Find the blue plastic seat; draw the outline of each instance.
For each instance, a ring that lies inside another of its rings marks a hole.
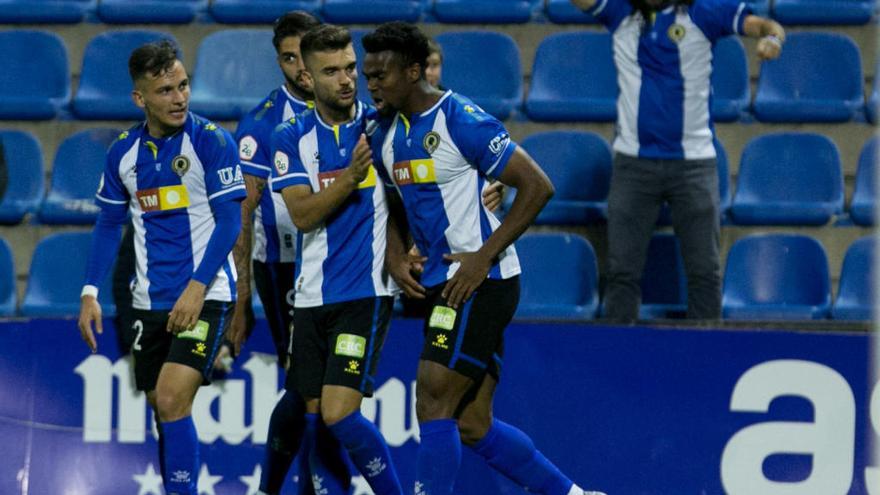
[[[828,138],[819,134],[790,132],[768,134],[752,139],[746,146],[742,154],[736,191],[730,211],[733,222],[740,225],[824,225],[843,211],[844,199],[842,170],[837,146]]]
[[[874,74],[872,89],[867,102],[865,110],[867,120],[871,123],[876,125],[878,121],[877,116],[880,109],[880,77],[877,77],[877,74],[880,74],[880,59],[878,59]]]
[[[436,40],[442,47],[444,53],[443,76],[443,85],[471,99],[487,112],[500,119],[505,119],[521,104],[523,91],[522,86],[522,74],[519,49],[513,39],[505,34],[486,31],[447,32],[437,36]]]
[[[92,224],[96,219],[99,209],[94,200],[104,167],[106,151],[119,134],[119,130],[95,128],[78,132],[64,140],[58,148],[52,170],[50,189],[40,208],[39,215],[40,221],[45,224]]]
[[[597,283],[598,273],[595,251],[587,240],[576,235],[557,233],[543,233],[523,236],[516,243],[517,253],[522,267],[521,284],[522,292],[515,318],[522,319],[541,319],[582,320],[595,318],[599,300]]]
[[[617,74],[613,60],[611,34],[596,32],[566,32],[549,35],[541,42],[537,50],[533,66],[531,84],[525,104],[525,110],[529,118],[536,121],[597,121],[610,122],[617,118],[616,104],[618,95]]]
[[[880,157],[880,137],[875,136],[866,142],[861,152],[857,168],[854,190],[850,207],[850,214],[854,223],[864,226],[875,226],[874,210],[876,202],[875,184],[878,161]]]
[[[11,30],[0,32],[0,53],[3,53],[4,66],[0,76],[0,119],[11,120],[34,120],[55,118],[61,109],[68,105],[70,98],[70,74],[66,49],[61,38],[52,33],[26,30]]]
[[[653,236],[649,244],[646,260],[641,281],[641,302],[639,314],[639,319],[670,318],[679,318],[685,316],[687,309],[687,281],[679,241],[675,235],[668,233],[658,233]]]
[[[872,17],[875,4],[874,0],[774,0],[772,8],[774,18],[783,24],[794,25],[855,25],[868,23]]]
[[[824,249],[819,242],[808,236],[789,234],[756,234],[737,240],[728,254],[723,286],[722,305],[724,318],[744,320],[798,320],[821,319],[828,317],[831,306],[831,296],[828,263]]]
[[[871,235],[858,239],[847,250],[843,263],[840,276],[838,293],[831,311],[831,318],[837,320],[858,320],[867,321],[872,319],[873,297],[872,292],[875,264],[873,260],[876,247],[876,238]]]
[[[360,24],[379,23],[396,20],[411,22],[417,22],[421,16],[426,4],[425,0],[372,0],[368,2],[361,0],[325,0],[321,12],[325,22],[344,24]]]
[[[0,224],[12,225],[20,223],[26,214],[36,211],[43,196],[44,188],[43,159],[39,143],[31,134],[20,131],[10,130],[0,131],[0,154],[5,163],[8,176],[8,181],[5,193],[0,198]]]
[[[203,39],[199,46],[192,86],[191,107],[194,112],[215,120],[236,120],[256,106],[270,91],[278,87],[283,81],[272,42],[272,31],[268,29],[233,29],[214,32]]]
[[[729,36],[719,40],[713,48],[713,70],[711,78],[712,94],[712,104],[711,111],[714,122],[729,122],[738,120],[743,112],[747,111],[750,101],[750,87],[748,65],[745,50],[739,38],[735,36]]]
[[[864,85],[859,48],[849,37],[840,34],[799,32],[788,35],[782,55],[776,60],[764,62],[761,67],[753,110],[757,119],[763,122],[843,122],[851,120],[864,106]]]
[[[136,1],[126,0],[100,0],[97,9],[97,16],[102,22],[112,24],[146,24],[153,23],[176,24],[185,24],[194,21],[197,14],[207,8],[208,0],[140,0]]]
[[[549,20],[554,23],[565,24],[594,24],[598,22],[593,16],[579,9],[572,4],[570,0],[547,0],[545,7],[545,12]]]
[[[490,23],[500,24],[525,23],[529,21],[533,10],[538,2],[531,0],[434,0],[433,14],[439,22],[464,24],[465,23]]]
[[[0,238],[0,317],[14,315],[16,308],[16,291],[15,278],[16,274],[10,247],[3,238]]]
[[[316,14],[320,8],[321,0],[212,0],[209,7],[210,14],[218,22],[232,24],[260,24],[271,23],[286,12],[294,10],[301,10]]]
[[[722,221],[725,221],[728,215],[731,203],[731,199],[729,169],[727,154],[720,140],[716,137],[713,141],[716,152],[716,158],[718,178],[719,194],[719,211]],[[659,214],[657,224],[663,226],[667,226],[672,224],[672,214],[668,204],[664,204]]]
[[[612,155],[610,146],[600,135],[591,132],[577,131],[549,131],[531,135],[521,142],[522,147],[532,156],[548,176],[555,187],[555,194],[535,220],[535,224],[572,225],[582,225],[593,224],[603,221],[607,218],[607,198],[610,185]],[[509,210],[516,192],[512,190],[505,196],[505,210]]]
[[[82,22],[87,11],[94,7],[95,0],[44,0],[40,1],[28,0],[0,0],[0,24],[40,24],[44,23],[59,24],[72,24]]]
[[[23,316],[38,317],[51,317],[74,316],[79,313],[80,301],[80,293],[85,279],[87,259],[90,250],[91,234],[86,232],[52,234],[42,239],[38,244],[33,254],[25,296],[20,311]],[[112,316],[115,312],[112,295],[112,277],[108,276],[99,286],[99,299],[101,303],[103,316]]]
[[[163,32],[143,30],[107,31],[94,37],[87,45],[85,49],[79,87],[73,101],[73,110],[78,118],[94,120],[143,120],[143,111],[136,106],[131,99],[131,93],[133,86],[128,69],[128,61],[132,51],[144,44],[164,39],[175,40],[171,35]]]

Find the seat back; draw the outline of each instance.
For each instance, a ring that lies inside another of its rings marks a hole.
[[[877,246],[875,237],[871,235],[858,239],[847,250],[841,270],[838,293],[832,312],[832,319],[852,319],[867,320],[871,319],[873,305],[873,284],[875,265],[873,261],[875,251]]]
[[[744,47],[737,36],[728,36],[718,40],[713,47],[713,67],[711,79],[712,95],[712,116],[715,121],[733,121],[738,119],[741,112],[748,107],[750,100],[750,85],[747,59]]]
[[[70,101],[70,72],[66,48],[62,39],[54,33],[31,30],[11,30],[0,32],[0,53],[4,53],[4,67],[0,74],[0,119],[47,119],[54,118],[60,109]]]
[[[0,199],[0,223],[13,224],[20,222],[25,214],[36,210],[44,194],[43,159],[39,143],[31,134],[25,132],[13,130],[2,130],[0,134],[0,157],[5,163],[7,178],[7,186]]]
[[[16,291],[15,278],[16,274],[10,247],[3,238],[0,238],[0,317],[5,316],[11,316],[15,313],[16,305]]]
[[[850,211],[853,221],[857,224],[865,226],[874,226],[874,208],[876,200],[876,171],[880,157],[880,137],[874,136],[866,142],[860,154],[856,174],[854,189]]]
[[[531,135],[521,142],[522,147],[531,155],[551,180],[555,188],[554,200],[601,201],[607,200],[610,183],[612,154],[610,146],[602,137],[593,132],[575,131],[548,131]]]

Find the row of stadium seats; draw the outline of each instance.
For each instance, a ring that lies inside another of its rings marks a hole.
[[[723,290],[724,318],[756,320],[805,320],[814,319],[869,320],[871,316],[871,284],[873,237],[861,238],[849,247],[844,260],[836,299],[832,307],[828,263],[824,248],[812,237],[790,234],[756,234],[737,240],[728,254]],[[598,289],[598,272],[595,252],[587,240],[569,233],[527,234],[516,243],[523,268],[522,295],[517,317],[523,319],[592,319],[601,313]],[[69,316],[78,314],[80,288],[84,276],[91,235],[87,233],[59,233],[48,236],[39,242],[33,256],[25,297],[17,313],[25,316]],[[642,284],[643,303],[640,315],[642,319],[680,317],[686,312],[686,281],[678,242],[672,234],[656,234],[651,242]],[[0,238],[0,316],[16,315],[16,297],[11,254],[7,243]],[[109,276],[100,287],[105,316],[114,314]]]
[[[87,19],[105,23],[128,24],[154,23],[183,24],[198,21],[229,23],[269,23],[288,10],[300,9],[312,12],[328,22],[341,23],[376,23],[392,20],[457,23],[519,23],[548,21],[556,23],[594,23],[595,19],[574,7],[569,0],[246,0],[54,0],[0,0],[0,23],[77,23]],[[756,12],[774,17],[785,24],[866,24],[874,13],[874,0],[746,0],[754,6]]]
[[[436,37],[445,52],[443,85],[468,96],[491,114],[503,119],[515,115],[542,122],[610,122],[616,119],[617,82],[610,34],[597,32],[554,33],[544,38],[536,50],[529,91],[523,99],[523,76],[519,49],[511,36],[493,31],[446,32]],[[846,34],[805,32],[790,34],[780,59],[762,64],[756,93],[752,102],[746,52],[738,38],[725,38],[715,45],[714,58],[712,111],[715,121],[726,122],[755,119],[764,122],[846,122],[854,119],[876,121],[880,78],[876,78],[866,106],[860,49]],[[65,44],[57,35],[43,31],[15,30],[0,32],[0,52],[6,54],[5,77],[0,78],[0,120],[39,120],[70,117],[87,120],[135,120],[143,115],[130,100],[131,84],[127,69],[128,56],[134,48],[146,42],[173,36],[159,31],[131,30],[108,32],[97,35],[86,45],[77,93],[71,97],[70,71]],[[213,32],[200,41],[192,82],[192,110],[216,120],[238,120],[280,82],[269,29],[238,29]],[[367,30],[352,31],[359,60],[364,55],[360,41]],[[365,79],[359,76],[359,98],[371,102]]]
[[[822,135],[797,132],[764,134],[751,140],[743,150],[735,194],[731,194],[726,153],[720,142],[716,141],[722,216],[725,221],[737,225],[823,225],[836,220],[845,225],[843,176],[839,152],[833,141]],[[0,203],[0,224],[18,224],[29,213],[37,214],[32,223],[56,225],[92,224],[98,214],[93,197],[103,169],[106,150],[121,130],[96,128],[75,133],[61,143],[54,158],[50,185],[44,198],[43,160],[39,144],[30,134],[19,131],[0,131],[0,155],[8,165],[8,189]],[[540,164],[556,187],[555,196],[536,219],[536,225],[588,225],[605,221],[613,155],[608,143],[596,133],[577,131],[548,131],[533,134],[520,143]],[[857,165],[855,188],[848,212],[853,224],[872,227],[875,198],[873,183],[876,172],[880,138],[874,137],[864,145]],[[660,223],[669,224],[669,214],[664,210]],[[505,206],[512,204],[514,194],[507,194]]]

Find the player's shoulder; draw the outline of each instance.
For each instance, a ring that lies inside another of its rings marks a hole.
[[[272,134],[287,137],[294,137],[303,135],[315,126],[317,122],[314,109],[308,109],[301,113],[297,114],[275,126]]]
[[[498,120],[488,113],[466,96],[449,91],[441,105],[446,115],[448,124],[468,126],[466,125],[478,125],[484,122],[493,122]]]
[[[195,114],[190,114],[190,118],[187,123],[186,127],[196,153],[200,153],[213,150],[224,149],[229,146],[234,146],[234,141],[230,133],[223,127],[205,118]]]
[[[241,118],[237,128],[236,135],[239,136],[244,132],[251,133],[262,129],[271,132],[277,124],[278,118],[276,116],[279,111],[283,111],[283,104],[278,103],[281,91],[280,88],[276,88],[265,97],[254,107]]]
[[[111,144],[108,149],[108,155],[112,158],[119,159],[124,154],[129,151],[141,135],[144,124],[145,123],[141,122],[134,125],[128,129],[120,133]]]

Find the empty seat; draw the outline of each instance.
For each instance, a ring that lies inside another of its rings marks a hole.
[[[850,25],[865,24],[869,22],[872,16],[875,4],[875,0],[774,0],[772,9],[774,18],[783,24],[796,25],[815,25],[819,24],[830,25]]]
[[[832,33],[815,33],[801,32],[788,35],[782,54],[777,60],[762,63],[753,110],[758,120],[765,122],[842,122],[851,120],[864,105],[862,68],[859,48],[848,36]]]
[[[0,0],[0,24],[78,23],[83,21],[85,14],[94,4],[96,0],[45,0],[41,1],[29,0]]]
[[[487,112],[500,119],[505,119],[520,105],[522,98],[522,74],[519,50],[513,39],[506,34],[484,31],[442,33],[435,40],[442,46],[444,54],[443,75],[443,84],[454,91],[468,97]]]
[[[742,154],[736,191],[730,211],[734,223],[742,225],[823,225],[832,220],[835,215],[842,213],[844,201],[842,170],[837,146],[828,138],[819,134],[790,132],[769,134],[752,139],[746,146]]]
[[[531,135],[520,144],[535,160],[549,177],[555,188],[555,195],[539,214],[534,223],[539,224],[570,225],[585,225],[599,222],[607,219],[607,198],[610,185],[611,167],[611,149],[607,142],[599,135],[591,132],[577,131],[550,131]],[[513,190],[505,198],[505,209],[509,210],[515,194]]]
[[[875,186],[877,163],[880,158],[880,137],[875,136],[866,142],[861,152],[857,168],[854,190],[850,207],[850,214],[854,223],[864,226],[874,226],[874,211],[876,200]]]
[[[526,234],[515,243],[522,270],[521,281],[522,291],[516,317],[524,319],[567,319],[576,320],[594,318],[598,305],[598,272],[595,252],[587,240],[575,235],[558,233]]]
[[[570,0],[547,0],[545,7],[545,12],[548,18],[551,22],[563,24],[593,24],[598,21],[591,15],[579,9],[572,4]]]
[[[540,1],[528,0],[434,0],[433,13],[438,21],[448,23],[525,23],[529,21],[533,10]]]
[[[70,99],[70,74],[66,49],[61,38],[52,33],[24,30],[0,31],[0,53],[3,53],[4,65],[0,78],[0,119],[13,120],[51,119],[57,116],[60,110],[68,104]],[[0,4],[0,13],[5,9]]]
[[[36,211],[43,196],[44,188],[43,159],[39,144],[32,135],[21,131],[8,130],[0,132],[0,158],[5,166],[0,166],[0,174],[6,173],[6,185],[5,190],[0,190],[0,224],[10,225],[20,223],[25,214]],[[0,188],[4,182],[0,177]]]
[[[837,296],[831,312],[832,319],[841,320],[871,320],[872,316],[873,301],[872,290],[874,267],[873,259],[876,246],[876,240],[872,234],[856,241],[848,248],[842,265]]]
[[[128,69],[128,61],[132,51],[145,43],[166,39],[175,40],[171,35],[163,32],[142,30],[128,30],[101,33],[90,40],[85,49],[79,87],[73,101],[73,111],[79,119],[112,120],[139,120],[143,118],[143,111],[136,106],[131,99],[132,83]]]
[[[42,239],[38,244],[33,254],[25,296],[20,311],[23,316],[42,317],[76,316],[79,312],[80,294],[85,278],[87,261],[91,242],[91,234],[86,232],[52,234]],[[102,304],[103,316],[111,316],[116,312],[113,304],[111,277],[107,276],[99,286],[99,300]]]
[[[352,24],[359,23],[363,24],[374,23],[379,23],[396,20],[411,22],[415,22],[420,18],[426,3],[424,0],[372,0],[368,2],[361,0],[325,0],[321,11],[325,22],[344,24]]]
[[[4,239],[0,237],[0,317],[7,316],[12,316],[15,312],[16,306],[15,268],[13,262],[11,249]]]
[[[525,111],[531,120],[542,121],[612,121],[616,119],[616,105],[618,93],[617,74],[613,60],[611,34],[592,32],[567,32],[549,35],[539,44],[534,62],[530,89],[525,104]]]
[[[713,47],[713,70],[711,78],[712,94],[712,104],[711,111],[713,120],[720,122],[729,122],[738,120],[741,114],[747,110],[750,102],[749,75],[746,54],[741,41],[735,35],[719,39]]]
[[[286,12],[294,10],[303,10],[315,14],[319,10],[321,0],[212,0],[209,9],[211,15],[217,22],[235,24],[249,24],[271,23]]]
[[[733,319],[766,320],[798,320],[821,319],[828,317],[831,304],[831,297],[828,264],[825,252],[819,242],[808,236],[789,234],[757,234],[740,239],[734,243],[728,255],[723,285],[722,305],[724,318]]]
[[[75,134],[64,140],[58,148],[52,170],[50,189],[40,208],[39,214],[40,222],[47,224],[90,224],[95,222],[99,209],[94,200],[106,159],[106,151],[121,131],[110,129],[89,129]]]
[[[877,76],[880,74],[880,59],[878,59],[878,63],[875,69],[871,93],[869,96],[866,107],[866,117],[869,122],[876,125],[878,121],[877,118],[878,110],[880,110],[880,77]]]
[[[675,235],[668,233],[658,233],[653,236],[649,245],[641,282],[641,302],[639,314],[640,319],[665,318],[679,318],[685,316],[687,309],[687,281],[679,241]]]
[[[268,29],[235,29],[215,32],[205,37],[200,43],[192,86],[191,107],[193,111],[212,119],[223,120],[236,120],[256,106],[270,91],[278,87],[283,80],[277,62],[276,53],[272,44],[272,31]]]
[[[114,24],[137,24],[150,23],[183,24],[192,22],[200,11],[205,10],[208,4],[207,0],[139,0],[135,2],[128,0],[100,0],[97,9],[97,15],[102,22]]]

